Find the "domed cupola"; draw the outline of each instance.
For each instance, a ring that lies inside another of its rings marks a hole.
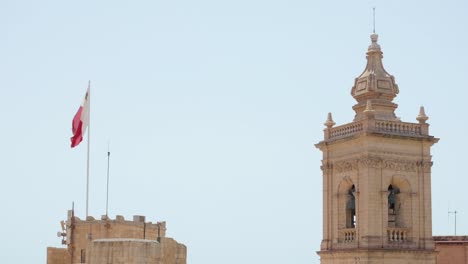
[[[368,48],[367,57],[367,64],[365,69],[361,75],[355,79],[355,82],[351,92],[352,96],[356,99],[358,103],[352,107],[356,113],[354,121],[362,120],[366,118],[364,112],[369,101],[375,113],[374,118],[384,120],[398,120],[394,112],[398,105],[393,103],[392,101],[399,92],[398,86],[395,82],[394,77],[385,70],[382,63],[382,52],[379,44],[377,42],[379,36],[375,33],[371,35],[371,44]]]

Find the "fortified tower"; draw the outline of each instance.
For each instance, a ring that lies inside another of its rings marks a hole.
[[[146,222],[144,216],[135,215],[132,221],[125,220],[123,216],[118,215],[115,219],[110,219],[107,215],[103,215],[99,221],[88,215],[87,220],[82,220],[74,215],[74,210],[70,210],[66,221],[61,221],[62,231],[58,232],[58,236],[62,238],[62,243],[67,248],[61,248],[47,247],[47,264],[66,264],[75,263],[98,264],[103,263],[126,264],[136,264],[140,263],[155,264],[186,264],[186,246],[166,236],[166,222]]]
[[[323,238],[319,253],[322,264],[361,263],[421,263],[428,264],[435,263],[435,254],[432,233],[431,210],[431,168],[432,164],[430,150],[432,145],[438,142],[437,138],[429,135],[427,118],[422,106],[416,119],[419,123],[402,122],[394,113],[398,105],[392,102],[399,92],[398,86],[393,76],[386,72],[382,63],[382,53],[377,34],[372,34],[367,54],[367,64],[363,73],[356,78],[350,94],[358,101],[352,108],[356,113],[353,122],[336,127],[330,113],[325,123],[324,140],[315,145],[323,152],[322,168],[323,176]]]

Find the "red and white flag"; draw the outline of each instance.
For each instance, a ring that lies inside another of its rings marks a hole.
[[[82,103],[79,108],[73,119],[72,124],[72,129],[73,137],[71,137],[71,148],[75,147],[76,146],[83,140],[83,136],[85,133],[87,129],[89,124],[90,96],[90,91],[89,87],[88,87],[87,91]]]

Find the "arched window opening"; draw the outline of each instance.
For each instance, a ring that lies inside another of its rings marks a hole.
[[[400,192],[399,188],[397,188],[391,185],[389,185],[388,190],[388,226],[391,227],[396,227],[397,220],[400,207],[401,207],[401,202],[400,204],[398,195]]]
[[[81,253],[80,256],[80,263],[86,263],[86,253],[84,249],[82,249],[80,253]]]
[[[349,228],[355,228],[356,224],[356,213],[355,194],[355,187],[353,184],[347,194],[346,211],[346,227]]]

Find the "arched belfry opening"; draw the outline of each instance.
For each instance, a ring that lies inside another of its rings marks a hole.
[[[388,226],[391,227],[397,227],[397,223],[398,213],[400,213],[401,206],[401,202],[399,198],[400,190],[399,188],[395,187],[391,184],[390,184],[388,188]]]
[[[354,184],[353,184],[351,188],[349,189],[347,194],[346,209],[346,228],[355,228],[356,224],[356,203],[355,192],[356,192]]]

